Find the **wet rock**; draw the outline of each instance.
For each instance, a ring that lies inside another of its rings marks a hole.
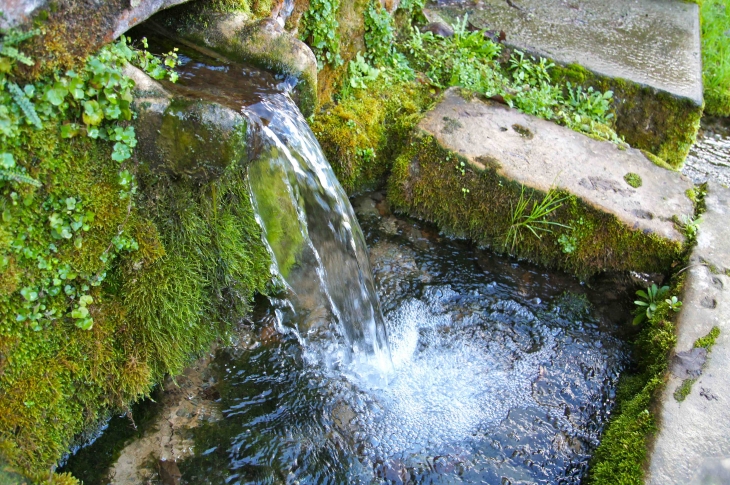
[[[159,474],[163,485],[180,485],[182,474],[178,466],[175,461],[160,460],[158,463]]]
[[[454,36],[454,31],[452,27],[445,23],[441,22],[432,22],[427,25],[420,30],[423,32],[430,32],[436,35],[447,38]]]
[[[212,50],[234,61],[247,62],[283,74],[299,78],[294,94],[298,105],[304,117],[311,116],[317,105],[317,64],[315,56],[307,45],[285,30],[276,20],[268,18],[252,23],[246,14],[202,14],[194,21],[179,22],[175,27],[175,34],[198,46]]]
[[[693,348],[692,350],[679,352],[672,359],[671,371],[675,376],[683,379],[690,378],[695,378],[699,377],[707,358],[707,349],[703,348]]]

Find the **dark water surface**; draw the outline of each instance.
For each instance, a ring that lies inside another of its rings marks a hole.
[[[604,300],[568,276],[541,271],[439,236],[431,227],[389,215],[386,202],[377,194],[354,201],[370,249],[378,292],[385,314],[395,370],[386,384],[373,389],[353,376],[339,374],[314,363],[296,337],[283,335],[245,350],[221,350],[214,361],[224,419],[194,429],[196,455],[179,463],[185,484],[253,483],[270,484],[420,483],[553,484],[579,483],[611,409],[617,377],[625,361],[625,348],[590,300]],[[274,308],[260,307],[255,328],[273,325]]]

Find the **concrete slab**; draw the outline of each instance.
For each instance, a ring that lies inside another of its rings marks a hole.
[[[678,0],[530,0],[480,0],[476,2],[456,2],[438,9],[452,20],[468,11],[470,22],[477,27],[505,31],[507,36],[506,44],[565,64],[577,63],[598,74],[613,78],[621,78],[691,100],[699,107],[703,98],[698,5]]]
[[[691,349],[695,340],[706,335],[715,326],[720,327],[720,335],[708,356],[702,373],[693,386],[691,392],[683,402],[676,402],[673,394],[682,381],[682,377],[670,374],[661,398],[660,427],[650,459],[648,475],[646,481],[647,485],[725,484],[730,483],[730,361],[730,276],[714,273],[703,261],[712,261],[717,268],[729,268],[730,262],[727,215],[730,190],[715,184],[709,186],[707,211],[700,224],[698,238],[704,241],[693,250],[683,298],[683,306],[678,318],[678,341],[675,352],[683,352]]]
[[[683,241],[684,237],[675,227],[672,216],[693,215],[693,205],[685,193],[693,185],[686,176],[655,166],[640,151],[632,149],[622,150],[612,143],[599,141],[554,123],[531,116],[497,103],[463,99],[456,89],[450,89],[438,105],[419,124],[420,129],[433,136],[444,146],[463,156],[479,169],[495,168],[500,175],[536,189],[547,191],[554,185],[574,194],[598,209],[614,215],[630,227],[677,241]],[[635,173],[641,178],[642,184],[638,189],[630,186],[623,177],[628,173]]]

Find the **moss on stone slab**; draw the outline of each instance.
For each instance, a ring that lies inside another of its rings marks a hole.
[[[681,167],[697,134],[703,107],[695,105],[690,99],[681,98],[619,78],[610,78],[598,75],[577,64],[564,65],[557,65],[551,72],[554,80],[580,85],[586,88],[590,86],[603,92],[610,90],[614,93],[615,126],[616,132],[632,146],[649,152],[665,162],[674,169]]]
[[[668,368],[669,354],[676,344],[674,320],[676,314],[666,302],[660,302],[654,314],[644,325],[633,342],[636,366],[623,374],[620,379],[617,390],[616,403],[611,419],[603,433],[602,439],[591,460],[588,474],[584,481],[588,485],[601,485],[618,484],[643,485],[644,469],[650,441],[657,428],[656,417],[653,404],[660,394],[664,386],[664,375]],[[685,280],[685,274],[680,274],[670,281],[670,294],[680,294]]]
[[[389,199],[395,209],[436,224],[443,230],[457,237],[469,238],[482,246],[488,246],[498,252],[507,252],[547,267],[558,268],[585,278],[602,271],[625,271],[666,272],[683,254],[683,245],[654,235],[630,229],[613,216],[596,210],[571,194],[560,194],[565,200],[549,217],[550,221],[568,227],[550,226],[551,232],[542,232],[540,239],[527,230],[523,231],[514,246],[507,241],[514,208],[523,195],[523,187],[498,175],[494,169],[479,170],[457,155],[444,148],[430,136],[420,135],[414,138],[404,153],[395,160],[388,186]],[[526,188],[523,197],[536,201],[542,200],[546,194]]]

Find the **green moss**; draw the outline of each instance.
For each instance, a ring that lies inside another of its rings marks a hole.
[[[730,37],[727,32],[730,24],[730,2],[726,0],[702,0],[700,10],[701,22],[704,94],[705,98],[705,111],[710,114],[718,116],[730,116]]]
[[[631,172],[624,174],[624,179],[631,187],[638,188],[642,186],[643,182],[641,178],[638,174]]]
[[[203,180],[151,172],[144,163],[140,167],[140,190],[133,206],[119,199],[118,164],[110,159],[111,144],[83,137],[61,140],[57,124],[43,131],[27,131],[14,156],[31,175],[44,183],[41,188],[0,182],[0,212],[3,216],[0,257],[11,275],[10,281],[4,281],[0,295],[0,451],[11,464],[31,476],[47,473],[71,444],[75,435],[148,393],[167,374],[178,374],[191,358],[207,349],[215,339],[225,337],[234,322],[247,312],[255,292],[268,292],[270,263],[250,201],[245,167],[234,161],[220,171],[221,177]],[[28,248],[56,247],[51,265],[69,265],[79,276],[105,274],[104,284],[87,289],[94,302],[88,306],[95,323],[90,331],[80,330],[67,315],[76,303],[62,292],[46,297],[45,304],[61,310],[60,318],[39,331],[16,319],[24,304],[21,288],[39,285],[44,273],[35,259],[21,258],[9,249],[23,233],[27,237],[21,244]],[[49,202],[73,197],[96,215],[79,246],[73,239],[55,238],[49,226]],[[139,250],[117,253],[116,259],[101,259],[121,229],[124,236],[137,242]]]
[[[338,179],[349,194],[377,186],[382,183],[398,153],[404,148],[413,129],[420,120],[423,112],[433,103],[431,97],[422,86],[415,84],[388,85],[382,87],[358,90],[335,105],[329,105],[314,117],[311,127],[323,149]]]
[[[478,170],[457,155],[443,148],[432,137],[424,136],[413,140],[409,148],[395,161],[388,188],[390,202],[398,210],[435,223],[443,230],[455,236],[468,238],[483,246],[488,246],[497,251],[507,252],[546,266],[565,270],[584,278],[602,271],[631,271],[666,272],[683,253],[683,245],[640,231],[631,230],[613,216],[598,211],[569,194],[561,194],[567,198],[557,210],[551,214],[550,221],[570,227],[566,228],[551,226],[552,232],[544,233],[539,239],[527,231],[515,246],[515,251],[509,250],[506,240],[514,206],[520,198],[522,186],[499,176],[494,169]],[[575,243],[575,249],[564,253],[560,240],[563,235]],[[545,195],[527,188],[525,196],[540,201]]]
[[[665,161],[671,167],[675,169],[682,165],[696,137],[703,108],[696,105],[688,99],[680,98],[618,78],[610,78],[597,75],[579,65],[570,64],[565,66],[557,65],[552,71],[553,80],[563,82],[569,81],[586,87],[591,86],[601,91],[614,91],[615,131],[632,146],[646,151]]]
[[[267,163],[266,157],[262,157],[249,167],[249,174],[252,191],[256,199],[257,212],[266,231],[266,238],[276,258],[279,272],[285,279],[296,263],[303,249],[304,239],[298,216],[297,208],[293,202],[293,195],[290,183],[295,184],[295,180],[290,182],[286,173],[283,168],[275,163]],[[267,156],[275,156],[274,153]]]
[[[673,394],[673,396],[677,402],[682,402],[690,395],[693,384],[696,382],[696,379],[690,378],[688,379],[684,379],[680,385]]]
[[[616,406],[612,412],[612,418],[605,430],[600,444],[594,453],[585,483],[589,485],[626,484],[643,485],[644,467],[647,455],[648,445],[653,433],[656,429],[656,417],[651,405],[664,387],[664,375],[668,367],[668,357],[676,342],[673,319],[675,314],[666,302],[660,302],[655,313],[643,327],[634,342],[634,353],[638,367],[621,376],[617,390]],[[686,276],[682,273],[670,282],[670,294],[680,294]]]
[[[704,348],[709,351],[715,343],[716,339],[720,334],[720,330],[718,326],[714,326],[706,336],[698,338],[693,345],[694,348]]]

